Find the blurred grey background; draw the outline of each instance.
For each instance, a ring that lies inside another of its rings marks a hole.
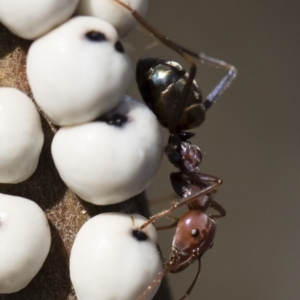
[[[149,0],[149,9],[147,19],[159,30],[188,48],[222,59],[236,66],[239,72],[237,78],[231,86],[208,112],[205,124],[196,130],[197,136],[193,140],[205,153],[201,171],[223,178],[224,183],[215,197],[227,210],[228,216],[219,221],[214,247],[203,256],[201,275],[189,299],[218,300],[252,299],[261,300],[291,300],[300,299],[300,182],[299,178],[300,164],[300,96],[300,66],[299,61],[300,51],[300,2],[296,0],[285,1],[251,0]],[[153,55],[176,60],[188,66],[182,59],[162,45],[146,50],[145,48],[155,40],[138,30],[127,38],[125,43],[135,62],[138,57]],[[159,173],[148,190],[149,200],[169,195],[172,190],[169,181],[169,174],[173,169],[166,159]],[[196,272],[196,264],[180,274],[170,274],[169,278],[175,299],[180,299],[192,281]],[[225,74],[221,71],[199,64],[197,80],[205,96]],[[164,256],[168,257],[170,250],[173,230],[159,233]],[[152,203],[151,209],[153,213],[169,206],[167,202],[159,204]],[[134,84],[131,93],[139,97]],[[182,212],[175,212],[179,216]]]

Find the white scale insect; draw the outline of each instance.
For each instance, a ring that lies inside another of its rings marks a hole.
[[[129,13],[123,10],[119,9],[117,4],[110,0],[27,0],[0,0],[0,21],[12,32],[16,35],[25,39],[34,40],[47,33],[54,28],[67,21],[74,12],[77,6],[76,14],[81,15],[92,16],[108,22],[116,28],[120,37],[123,37],[133,30],[138,23]],[[148,0],[129,0],[125,2],[136,10],[142,15],[145,16],[147,10]]]
[[[80,16],[70,20],[34,42],[30,47],[27,59],[27,74],[29,83],[36,101],[53,123],[60,126],[73,125],[88,122],[107,112],[120,103],[128,88],[132,75],[132,66],[119,41],[117,32],[110,23],[91,17]]]
[[[130,12],[120,9],[119,4],[118,4],[111,0],[80,0],[76,13],[80,15],[84,15],[93,16],[108,22],[116,28],[120,37],[121,38],[131,32],[138,24],[138,23],[132,16]],[[138,12],[140,15],[145,16],[147,10],[148,4],[148,0],[127,0],[123,2],[125,2]]]
[[[0,294],[12,293],[23,289],[33,278],[38,272],[42,266],[50,250],[51,238],[50,229],[45,215],[41,208],[34,202],[24,198],[0,194],[0,280]]]
[[[147,220],[143,217],[135,214],[131,215],[116,213],[104,213],[94,217],[85,223],[77,234],[71,253],[70,264],[70,275],[78,300],[96,300],[101,299],[106,300],[111,299],[130,300],[137,299],[162,269],[162,265],[159,253],[157,247],[157,236],[156,231],[153,225],[148,226],[142,231],[136,230]],[[150,300],[155,294],[159,286],[159,283],[149,294],[145,300]]]
[[[80,0],[25,0],[0,0],[0,21],[12,32],[18,36],[29,40],[35,39],[49,31],[67,20],[74,12],[79,1]]]
[[[2,88],[0,90],[0,183],[18,183],[24,181],[32,175],[36,169],[44,140],[40,117],[31,99],[25,94],[14,88]]]
[[[69,188],[84,200],[97,205],[106,205],[121,202],[140,193],[147,187],[159,168],[163,153],[163,140],[160,127],[155,116],[145,105],[126,96],[116,108],[107,114],[92,122],[79,125],[60,128],[55,135],[52,145],[52,153],[55,164],[61,177]]]

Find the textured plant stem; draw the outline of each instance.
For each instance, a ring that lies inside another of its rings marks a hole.
[[[103,212],[112,211],[130,213],[139,213],[148,217],[149,213],[145,197],[141,194],[122,203],[108,206],[95,206],[82,201],[66,187],[60,178],[52,160],[50,149],[55,130],[54,126],[48,123],[41,112],[42,125],[45,137],[45,141],[36,172],[26,181],[16,185],[8,184],[0,184],[0,193],[21,196],[35,201],[45,212],[51,227],[52,241],[50,253],[40,271],[27,287],[19,292],[5,295],[0,293],[0,300],[76,300],[69,276],[69,255],[75,237],[79,229],[90,217]],[[31,92],[26,77],[26,56],[30,43],[13,35],[0,24],[0,87],[14,87],[22,91],[32,98]],[[170,300],[171,296],[166,281],[162,285],[154,300]]]

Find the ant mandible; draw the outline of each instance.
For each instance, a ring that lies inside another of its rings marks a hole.
[[[120,0],[114,0],[129,11],[137,21],[160,41],[183,57],[190,65],[190,69],[187,73],[178,63],[157,58],[140,59],[137,65],[136,78],[140,92],[145,102],[156,115],[162,126],[167,127],[170,134],[167,146],[165,148],[165,153],[172,164],[179,169],[179,172],[171,173],[170,178],[174,191],[182,198],[167,209],[154,215],[141,226],[140,230],[164,216],[168,215],[179,206],[187,205],[188,211],[179,219],[172,244],[172,252],[165,268],[138,299],[143,300],[151,289],[169,272],[174,273],[182,271],[192,263],[198,259],[198,270],[196,276],[188,290],[180,300],[185,299],[191,292],[199,276],[202,256],[213,244],[216,227],[215,219],[226,215],[225,209],[212,199],[211,193],[222,184],[222,180],[214,176],[202,173],[199,168],[202,158],[201,149],[188,141],[195,134],[184,131],[197,127],[203,123],[206,111],[230,84],[236,76],[237,72],[235,67],[223,61],[207,56],[202,53],[198,54],[172,41],[154,28],[132,8]],[[199,59],[202,63],[226,70],[227,74],[224,77],[203,102],[201,92],[194,80],[197,68],[193,58]],[[214,208],[219,214],[209,215],[204,212],[210,207]]]

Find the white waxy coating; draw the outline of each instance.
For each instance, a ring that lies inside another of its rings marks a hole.
[[[136,27],[138,23],[133,17],[130,12],[117,3],[113,0],[80,0],[76,13],[80,15],[86,15],[93,16],[106,21],[113,25],[117,30],[120,37],[124,37],[126,35]],[[130,6],[141,15],[145,17],[148,5],[148,0],[126,0],[128,1],[121,0],[125,3]]]
[[[114,108],[123,98],[130,83],[132,72],[132,67],[127,55],[117,50],[118,35],[115,29],[108,23],[93,17],[76,17],[67,22],[34,42],[30,47],[27,62],[27,75],[35,100],[55,125],[72,125],[90,121]],[[100,39],[104,36],[106,40]]]
[[[50,250],[51,238],[49,225],[44,213],[38,205],[32,201],[21,197],[17,197],[3,194],[0,194],[0,284],[0,294],[12,293],[23,289],[33,278],[38,272],[42,266]]]
[[[0,88],[0,183],[17,183],[25,180],[31,176],[35,170],[37,166],[44,139],[39,113],[33,103],[27,95],[14,88]]]
[[[153,225],[148,226],[142,231],[147,235],[148,239],[142,241],[133,236],[132,231],[137,229],[147,220],[143,217],[135,214],[131,215],[116,213],[105,213],[96,216],[85,223],[77,234],[71,253],[70,262],[70,275],[78,300],[118,299],[129,300],[137,299],[153,281],[161,270],[162,266],[157,248],[157,235]],[[159,285],[158,283],[145,300],[151,299],[157,291]]]
[[[79,0],[0,0],[0,21],[11,31],[18,36],[27,39],[35,39],[51,30],[53,28],[67,20],[74,12]]]
[[[109,113],[108,116],[119,114],[126,116],[129,120],[121,126],[110,125],[102,120],[75,126],[60,128],[53,139],[52,148],[52,153],[55,164],[61,177],[68,187],[84,200],[97,205],[106,205],[121,202],[143,191],[148,185],[159,168],[163,152],[163,143],[161,131],[155,115],[145,105],[126,96],[116,109]]]

